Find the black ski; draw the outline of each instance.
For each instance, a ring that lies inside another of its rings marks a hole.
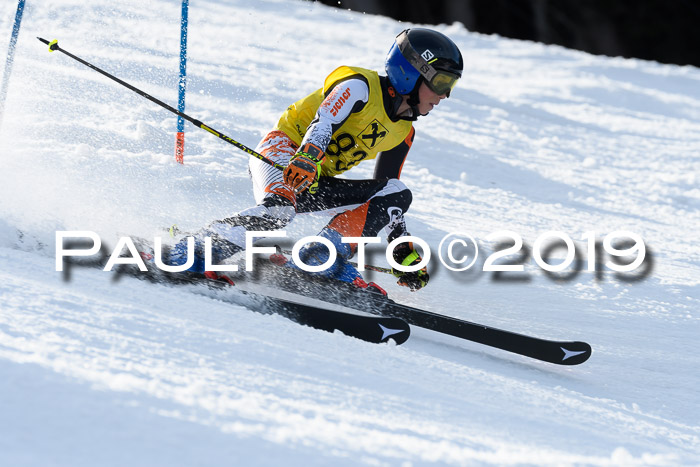
[[[299,324],[330,332],[339,331],[346,335],[374,343],[383,343],[392,340],[398,345],[406,342],[410,335],[410,327],[404,320],[398,317],[378,316],[368,316],[339,311],[317,306],[294,302],[282,299],[257,295],[262,298],[263,311],[270,311],[285,317]]]
[[[410,327],[405,321],[397,317],[364,315],[336,310],[320,305],[314,305],[270,296],[262,293],[243,290],[236,287],[238,293],[246,298],[245,303],[241,303],[229,294],[216,294],[216,298],[235,304],[240,304],[251,310],[265,314],[277,314],[299,324],[330,332],[339,331],[343,334],[373,343],[383,343],[393,340],[398,346],[407,341],[410,335]],[[118,274],[124,274],[162,284],[206,286],[208,290],[223,291],[236,284],[225,276],[215,279],[192,273],[181,273],[173,274],[160,271],[141,272],[135,268],[127,266],[119,269]],[[300,300],[311,298],[301,295]],[[141,252],[142,256],[152,254]]]
[[[390,337],[399,344],[405,342],[409,335],[409,324],[550,363],[562,365],[577,365],[587,361],[593,351],[588,343],[577,341],[560,341],[544,339],[491,327],[397,303],[385,296],[359,289],[349,284],[309,275],[293,269],[277,266],[266,260],[256,262],[255,275],[233,276],[237,281],[258,283],[296,294],[343,306],[379,316],[356,315],[257,294],[267,305],[267,311],[286,316],[293,321],[330,331],[337,330],[349,335],[372,342],[384,342]],[[211,285],[220,283],[197,276],[196,282],[205,281]],[[385,329],[403,330],[392,336],[386,335]],[[181,281],[183,276],[179,274],[164,274]],[[393,319],[399,321],[385,322],[367,320]],[[334,319],[331,314],[339,316]],[[251,296],[257,295],[247,292]]]
[[[330,309],[326,307],[297,302],[245,290],[238,291],[256,303],[251,309],[265,314],[275,313],[299,324],[330,332],[339,331],[343,334],[373,343],[385,343],[391,339],[398,345],[402,344],[407,341],[410,335],[410,326],[400,317],[362,315]],[[204,283],[211,288],[227,287],[234,284],[225,278],[214,280],[197,275],[193,275],[188,279],[184,279],[196,284]]]
[[[368,307],[367,311],[390,317],[399,317],[410,324],[434,331],[475,342],[550,363],[565,365],[575,365],[583,363],[591,356],[592,350],[589,344],[579,341],[554,341],[516,333],[471,322],[399,304],[390,300],[375,300],[375,307]]]
[[[400,318],[410,324],[444,334],[471,341],[546,362],[562,365],[577,365],[583,363],[591,356],[592,350],[590,344],[579,341],[563,341],[549,340],[504,330],[404,305],[378,294],[359,290],[346,284],[306,275],[299,277],[299,272],[277,266],[267,266],[259,264],[263,270],[267,269],[269,273],[264,273],[259,280],[269,283],[271,278],[276,278],[274,286],[333,303],[346,304],[352,308],[381,316]],[[323,297],[316,294],[317,290],[324,290]],[[329,289],[337,292],[330,294]],[[328,287],[323,286],[324,281]]]

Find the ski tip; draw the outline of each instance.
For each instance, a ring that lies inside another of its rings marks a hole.
[[[398,346],[406,342],[410,336],[410,328],[406,322],[397,318],[386,318],[377,323],[381,336],[377,341],[384,343],[393,340]]]
[[[592,348],[588,343],[577,341],[575,342],[567,343],[560,345],[561,353],[561,359],[558,363],[565,365],[577,365],[583,363],[589,359],[592,353]]]

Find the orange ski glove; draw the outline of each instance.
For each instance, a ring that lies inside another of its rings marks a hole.
[[[303,193],[308,187],[313,194],[315,191],[312,186],[316,186],[321,167],[323,156],[318,159],[312,155],[305,152],[298,152],[291,160],[289,164],[285,169],[283,173],[284,182],[297,194]]]

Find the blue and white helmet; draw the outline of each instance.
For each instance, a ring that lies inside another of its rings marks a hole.
[[[430,88],[439,95],[448,95],[462,74],[463,68],[463,60],[460,50],[453,41],[443,34],[433,30],[422,28],[413,28],[402,31],[397,37],[386,58],[385,69],[390,82],[399,94],[409,95],[416,91],[422,77]]]

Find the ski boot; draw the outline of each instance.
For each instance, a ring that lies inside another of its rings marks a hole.
[[[228,241],[213,233],[205,230],[193,236],[194,240],[194,263],[187,271],[200,274],[205,274],[205,259],[204,238],[211,237],[212,241],[211,254],[212,252],[212,264],[220,264],[220,262],[242,250],[242,248],[233,243]],[[184,237],[171,249],[170,256],[170,264],[174,266],[180,266],[186,264],[188,257],[188,237]]]
[[[354,254],[353,248],[351,244],[341,242],[342,237],[337,231],[326,226],[317,236],[328,239],[334,246],[337,252],[336,260],[328,269],[318,272],[309,272],[305,271],[306,273],[350,284],[355,287],[361,289],[384,296],[387,295],[386,291],[374,282],[367,283],[363,278],[359,271],[348,261]],[[329,250],[323,243],[317,242],[305,245],[299,252],[299,257],[303,263],[309,266],[319,266],[325,264],[329,257]],[[293,268],[300,269],[293,261],[288,261],[286,265]]]

